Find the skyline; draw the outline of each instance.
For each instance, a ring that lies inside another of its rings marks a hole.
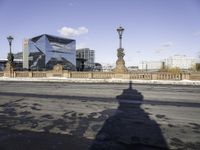
[[[200,51],[200,21],[198,18],[200,15],[200,1],[196,0],[170,0],[166,1],[158,0],[125,0],[127,1],[113,0],[108,1],[88,0],[83,1],[79,0],[68,1],[70,0],[61,0],[57,1],[49,0],[45,0],[41,1],[37,0],[20,0],[16,1],[10,0],[0,0],[0,58],[6,58],[9,51],[9,46],[6,38],[11,34],[14,38],[12,45],[12,52],[14,53],[22,51],[22,43],[24,38],[31,38],[43,34],[47,34],[69,38],[76,39],[77,48],[83,48],[87,47],[96,51],[96,62],[103,63],[114,63],[117,59],[117,50],[119,41],[116,29],[121,26],[125,29],[123,36],[122,47],[124,48],[125,54],[124,60],[125,60],[127,66],[134,65],[138,65],[143,60],[160,60],[178,54],[183,54],[189,57],[197,57],[197,55]]]

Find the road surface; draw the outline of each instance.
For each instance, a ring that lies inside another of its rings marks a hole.
[[[82,150],[87,149],[98,150],[109,149],[113,150],[136,149],[189,149],[193,150],[200,149],[200,87],[196,86],[155,85],[118,84],[81,84],[77,83],[23,82],[0,82],[0,150],[27,150],[49,150],[53,149],[60,150]]]

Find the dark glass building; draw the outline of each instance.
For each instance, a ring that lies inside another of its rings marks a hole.
[[[48,70],[52,69],[54,65],[58,64],[62,64],[64,69],[67,70],[75,70],[76,68],[76,41],[72,39],[68,39],[54,36],[45,34],[41,35],[33,38],[24,40],[23,47],[23,68],[29,69],[32,70]]]

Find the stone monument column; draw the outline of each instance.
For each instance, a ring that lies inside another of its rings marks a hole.
[[[117,56],[118,58],[116,62],[116,68],[114,70],[115,73],[119,73],[122,74],[127,72],[127,68],[125,66],[125,62],[123,58],[125,56],[124,49],[122,47],[122,34],[124,30],[124,28],[120,27],[117,29],[117,31],[119,35],[119,48],[117,50]]]
[[[11,36],[10,36],[8,37],[7,38],[9,43],[10,51],[8,54],[8,58],[7,56],[8,62],[7,61],[6,66],[4,71],[4,75],[7,77],[14,77],[14,57],[11,51],[12,40],[15,39]]]

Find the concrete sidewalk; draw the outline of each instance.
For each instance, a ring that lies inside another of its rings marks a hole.
[[[36,82],[61,82],[78,83],[128,83],[131,81],[136,84],[153,84],[170,85],[187,85],[200,86],[200,81],[184,80],[178,81],[180,80],[137,80],[119,79],[96,79],[78,78],[72,78],[58,77],[54,77],[36,78],[16,78],[0,77],[0,81],[19,81]]]

